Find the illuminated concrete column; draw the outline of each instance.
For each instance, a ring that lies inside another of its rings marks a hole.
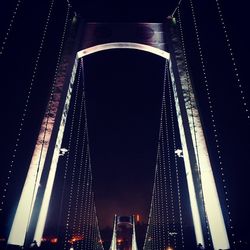
[[[215,182],[209,157],[207,147],[198,109],[192,85],[189,78],[185,63],[185,59],[177,32],[173,23],[170,22],[167,27],[170,52],[170,68],[173,87],[176,102],[176,108],[180,131],[181,138],[183,149],[185,165],[187,174],[192,174],[191,187],[193,182],[195,196],[201,220],[201,225],[204,237],[206,231],[206,220],[207,218],[208,229],[211,235],[214,249],[229,249],[230,247],[224,220]],[[196,225],[194,215],[196,212],[196,204],[192,209],[194,223],[197,232],[197,223]],[[189,164],[192,170],[189,173]],[[191,194],[190,199],[192,205],[192,196]],[[189,193],[192,193],[190,188]]]
[[[40,211],[37,224],[36,226],[34,238],[35,239],[39,247],[40,246],[43,233],[47,216],[50,200],[57,168],[58,160],[60,153],[61,146],[66,122],[68,111],[70,103],[73,86],[77,69],[78,62],[78,58],[76,58],[75,61],[71,76],[70,82],[64,104],[59,130],[57,136],[52,159],[51,163],[48,177],[44,194]]]
[[[191,163],[190,156],[186,139],[185,131],[183,123],[183,118],[181,114],[180,106],[176,87],[175,79],[172,68],[170,67],[171,78],[172,80],[172,85],[174,96],[176,111],[177,117],[180,136],[182,146],[183,156],[185,168],[187,183],[188,189],[191,208],[192,217],[194,225],[196,241],[197,245],[200,243],[204,246],[204,242],[203,231],[201,222],[201,218],[198,206],[195,187],[194,180],[191,167]]]
[[[195,139],[197,143],[197,157],[199,162],[201,179],[203,196],[204,196],[204,203],[206,211],[207,218],[212,239],[214,250],[223,249],[229,249],[230,247],[225,225],[223,216],[216,187],[210,160],[208,154],[206,142],[204,136],[203,131],[199,117],[198,116],[194,118],[194,122],[196,130],[196,137]]]
[[[15,215],[7,243],[9,244],[23,246],[25,241],[26,236],[29,226],[39,186],[41,177],[44,167],[44,165],[48,149],[48,143],[51,137],[51,125],[52,127],[55,119],[45,117],[43,120],[40,131],[34,151],[30,165],[21,195]]]
[[[116,214],[114,218],[113,231],[112,239],[111,243],[110,250],[116,250],[117,248],[117,241],[116,234],[117,226],[116,228],[117,222],[117,216]]]
[[[50,188],[52,188],[54,179],[53,174],[55,174],[58,157],[58,153],[60,149],[61,137],[63,132],[61,123],[66,121],[67,111],[69,103],[68,100],[68,91],[72,89],[75,74],[75,58],[71,55],[76,55],[79,39],[75,38],[79,36],[77,26],[76,18],[73,18],[71,29],[68,35],[68,39],[66,44],[58,70],[52,98],[49,102],[42,123],[27,175],[11,228],[7,244],[13,245],[24,246],[31,221],[32,216],[37,197],[38,190],[43,172],[51,166],[51,172],[48,179],[45,199],[49,202],[51,193]],[[43,210],[41,214],[48,214]],[[37,208],[38,212],[40,209],[38,206]],[[45,209],[47,205],[43,205]]]
[[[136,235],[135,224],[135,216],[133,215],[132,217],[133,227],[132,242],[132,250],[138,250],[136,239]]]

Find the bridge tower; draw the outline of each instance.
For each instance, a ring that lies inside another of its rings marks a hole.
[[[113,233],[112,240],[110,248],[110,250],[137,250],[136,236],[135,225],[135,221],[134,216],[119,216],[115,215],[114,220]]]
[[[134,49],[149,52],[164,58],[169,61],[171,78],[175,101],[175,105],[181,139],[185,168],[197,244],[205,244],[204,234],[205,220],[207,222],[212,239],[214,249],[229,249],[229,242],[212,169],[202,125],[191,81],[186,76],[185,60],[176,25],[172,18],[166,19],[164,23],[87,23],[75,16],[72,22],[71,30],[68,35],[68,40],[65,46],[55,85],[55,90],[52,100],[49,117],[45,116],[42,123],[27,176],[17,208],[7,244],[23,246],[25,241],[27,229],[29,226],[36,202],[38,187],[44,169],[48,167],[48,176],[41,206],[37,207],[39,214],[36,224],[34,239],[40,244],[45,224],[60,151],[74,81],[79,59],[93,53],[104,50],[113,49]],[[38,154],[43,146],[42,155]],[[47,133],[45,138],[43,137],[45,129]]]

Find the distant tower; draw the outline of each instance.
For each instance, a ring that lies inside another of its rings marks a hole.
[[[119,216],[115,215],[114,221],[113,232],[112,241],[111,243],[110,250],[128,249],[137,250],[138,250],[137,246],[136,237],[135,224],[135,220],[134,216]]]
[[[67,115],[68,107],[70,102],[72,89],[79,59],[90,54],[109,49],[135,49],[149,52],[164,58],[169,61],[172,84],[175,100],[175,104],[181,140],[191,206],[197,244],[200,243],[204,246],[204,226],[206,218],[211,235],[214,249],[229,249],[230,247],[213,174],[195,97],[191,82],[186,76],[185,61],[175,24],[171,19],[167,19],[165,23],[86,23],[75,17],[72,23],[72,28],[67,41],[56,81],[55,91],[52,104],[50,117],[44,116],[27,177],[23,189],[9,236],[8,244],[23,246],[34,208],[41,176],[45,168],[49,168],[49,173],[41,207],[36,208],[40,211],[37,223],[34,239],[40,244],[44,228],[57,166]],[[44,139],[44,130],[48,131]],[[45,128],[45,124],[49,125]]]

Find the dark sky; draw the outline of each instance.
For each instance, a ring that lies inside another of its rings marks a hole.
[[[89,116],[90,145],[93,153],[96,157],[92,157],[93,173],[96,178],[96,194],[100,200],[96,202],[106,206],[101,208],[100,213],[104,214],[105,210],[120,214],[141,213],[146,220],[149,206],[145,212],[144,210],[148,205],[151,198],[151,193],[153,182],[153,176],[156,157],[159,125],[160,118],[161,96],[164,67],[164,60],[148,53],[129,51],[117,51],[112,53],[106,52],[94,55],[86,59],[86,86],[89,82],[86,91],[87,98],[89,95],[88,109],[93,111]],[[152,69],[151,64],[158,65]],[[103,185],[99,187],[98,182],[103,183]],[[108,198],[105,194],[109,193]],[[140,65],[144,65],[143,69]],[[98,75],[94,73],[98,71]],[[127,204],[135,204],[132,206]],[[98,171],[102,169],[105,171]]]
[[[160,116],[160,110],[164,68],[164,60],[154,55],[138,51],[104,51],[84,58],[90,144],[97,209],[101,226],[111,226],[114,213],[122,214],[141,213],[145,222],[148,216],[153,180]],[[249,138],[249,122],[243,109],[236,78],[233,72],[231,60],[219,20],[215,1],[196,1],[197,17],[199,21],[200,36],[211,93],[214,105],[216,121],[232,209],[232,217],[239,232],[244,232],[250,223],[248,215],[250,208],[246,203],[249,193],[249,173],[250,161],[248,156],[250,147]],[[35,61],[41,33],[48,7],[48,1],[24,1],[9,37],[4,53],[0,58],[1,70],[2,143],[1,156],[1,193],[6,176],[14,145],[21,113],[23,109]],[[48,30],[48,36],[38,70],[23,135],[18,152],[17,162],[14,167],[15,173],[12,177],[10,190],[6,199],[6,218],[11,215],[17,199],[10,198],[19,193],[23,183],[46,103],[49,88],[53,78],[53,69],[56,63],[56,56],[54,52],[58,47],[65,11],[60,1],[56,1],[56,9],[51,21],[51,25]],[[73,6],[88,21],[137,21],[160,22],[173,11],[173,2],[168,6],[156,1],[146,4],[140,2],[123,4],[111,3],[103,4],[96,1],[86,2],[74,1]],[[224,16],[243,86],[246,99],[250,96],[248,73],[249,47],[247,11],[244,1],[239,0],[236,6],[228,1],[221,1]],[[202,77],[201,68],[188,1],[183,0],[183,10],[185,14],[184,24],[188,57],[196,93],[198,97],[202,119],[206,125],[205,129],[210,151],[215,167],[214,172],[218,174],[218,163],[206,95]],[[0,42],[4,39],[15,1],[9,1],[0,8],[1,24]],[[4,223],[9,223],[7,218]]]

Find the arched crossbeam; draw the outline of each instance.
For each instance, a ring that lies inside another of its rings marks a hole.
[[[77,57],[78,59],[91,54],[102,51],[106,50],[115,49],[133,49],[148,52],[164,58],[168,60],[170,59],[170,55],[168,52],[155,47],[144,44],[131,42],[113,42],[111,43],[107,43],[94,46],[81,50],[77,53]]]

